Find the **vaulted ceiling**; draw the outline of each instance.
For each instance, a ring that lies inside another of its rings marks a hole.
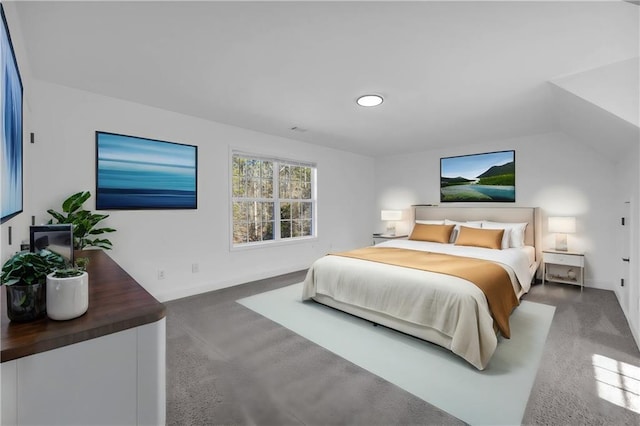
[[[34,78],[279,136],[375,156],[418,151],[454,144],[470,144],[551,131],[559,129],[551,80],[639,56],[639,6],[625,1],[585,2],[457,2],[267,2],[165,2],[28,2],[16,3],[29,67]],[[386,101],[376,108],[358,108],[354,99],[365,93],[380,93]]]

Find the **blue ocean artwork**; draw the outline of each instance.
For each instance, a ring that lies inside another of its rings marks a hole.
[[[0,67],[1,71],[0,84],[0,113],[1,121],[0,125],[1,151],[0,179],[1,187],[1,222],[4,222],[19,213],[23,210],[23,175],[22,122],[22,100],[23,90],[18,68],[13,52],[5,19],[2,11],[2,30],[0,36]]]
[[[97,157],[97,173],[96,208],[100,210],[121,209],[197,209],[197,147],[194,146],[96,131]]]

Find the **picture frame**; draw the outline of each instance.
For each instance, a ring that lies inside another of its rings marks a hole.
[[[45,249],[61,255],[70,266],[74,265],[74,249],[73,224],[51,224],[49,225],[38,225],[30,226],[30,252],[37,253]]]
[[[0,33],[0,152],[1,211],[0,224],[5,222],[23,211],[23,86],[4,10],[0,3],[1,26]]]
[[[100,131],[96,131],[96,210],[151,210],[174,209],[197,209],[197,182],[198,150],[196,146]]]
[[[510,150],[450,157],[444,157],[440,159],[440,202],[444,203],[453,202],[515,202],[516,198],[515,184],[516,174],[515,151]]]

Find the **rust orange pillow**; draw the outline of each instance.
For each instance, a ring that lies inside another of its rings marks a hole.
[[[456,240],[454,245],[467,246],[473,246],[494,249],[502,249],[502,240],[504,232],[504,229],[483,229],[461,226]]]
[[[455,225],[446,225],[424,224],[416,223],[409,237],[409,240],[427,241],[432,242],[445,243],[449,243],[450,236]]]

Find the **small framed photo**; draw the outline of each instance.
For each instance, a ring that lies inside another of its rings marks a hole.
[[[73,224],[54,224],[50,225],[30,226],[30,251],[36,253],[45,250],[61,255],[69,265],[74,265],[74,259]]]

